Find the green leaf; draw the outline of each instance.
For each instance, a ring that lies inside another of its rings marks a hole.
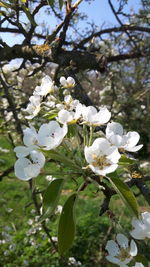
[[[59,0],[59,4],[60,10],[62,9],[63,5],[63,0]]]
[[[22,3],[26,3],[28,1],[26,0],[21,0]]]
[[[22,7],[27,17],[33,26],[36,27],[37,25],[35,21],[28,8],[23,5],[22,6]]]
[[[122,155],[119,161],[119,165],[129,165],[137,163],[136,162],[136,160],[128,158],[128,157],[125,156],[127,155]]]
[[[75,193],[68,198],[64,205],[60,218],[58,229],[58,251],[61,255],[69,249],[72,245],[75,235],[75,216],[74,212],[75,204],[77,198],[77,194]]]
[[[48,210],[47,211],[46,214],[48,213],[49,217],[55,209],[58,203],[58,202],[60,195],[64,180],[65,179],[58,178],[60,179],[56,179],[51,182],[47,188],[43,195],[43,208]]]
[[[47,0],[48,3],[52,8],[54,4],[54,0]]]
[[[81,174],[82,172],[82,168],[74,163],[74,162],[63,155],[59,154],[55,151],[52,151],[52,150],[48,152],[48,155],[50,158],[63,163],[65,166],[69,167],[77,172]]]
[[[116,191],[120,196],[124,203],[127,205],[137,218],[139,217],[139,210],[138,205],[136,199],[134,195],[127,185],[122,181],[119,178],[116,173],[112,173],[114,174],[110,174],[106,176],[109,177],[109,180]]]

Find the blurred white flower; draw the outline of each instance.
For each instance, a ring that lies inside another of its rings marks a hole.
[[[78,261],[73,257],[69,257],[68,260],[68,265],[71,266],[71,265],[76,266],[81,266],[82,265],[80,261]]]
[[[134,132],[129,132],[126,134],[124,134],[124,131],[122,126],[120,123],[112,122],[110,124],[109,122],[106,128],[106,138],[114,145],[119,148],[121,148],[127,151],[131,152],[135,152],[142,148],[144,146],[142,145],[135,146],[139,142],[140,136],[137,132],[133,131]]]
[[[94,173],[105,176],[108,173],[114,172],[118,166],[117,164],[119,159],[121,156],[118,151],[118,149],[114,146],[113,146],[104,138],[98,138],[93,142],[92,146],[87,147],[87,145],[84,150],[86,160],[89,164],[90,169],[91,168]]]
[[[146,238],[150,238],[150,214],[149,212],[145,212],[141,214],[142,218],[141,220],[139,219],[133,218],[132,221],[132,226],[135,228],[129,233],[131,234],[133,238],[141,240]]]
[[[58,238],[54,236],[52,238],[53,243],[54,242],[58,242]]]
[[[55,211],[55,214],[61,214],[63,207],[60,205],[58,205]]]
[[[70,111],[76,110],[75,109],[77,106],[78,105],[80,104],[79,100],[75,99],[74,100],[70,94],[68,96],[67,94],[64,98],[64,99],[63,103],[59,104],[56,105],[56,107],[60,110],[64,109]]]
[[[31,119],[35,117],[39,112],[41,108],[40,106],[41,104],[41,100],[40,96],[36,95],[32,96],[29,98],[30,103],[29,101],[29,104],[28,104],[26,109],[23,109],[23,111],[29,113],[30,115],[24,117],[27,119]]]
[[[33,220],[31,219],[29,219],[27,223],[30,225],[34,224],[33,223]]]
[[[0,151],[6,153],[10,152],[10,150],[9,149],[5,149],[1,147],[0,146]]]
[[[131,261],[133,257],[137,255],[137,247],[135,242],[132,239],[129,246],[129,241],[127,237],[122,234],[117,234],[116,238],[116,242],[113,240],[109,240],[106,245],[106,249],[108,252],[108,256],[106,256],[106,259],[109,261],[122,267],[128,267],[127,263],[128,264]]]
[[[60,110],[58,113],[58,115],[57,119],[60,123],[64,124],[68,123],[66,124],[73,122],[74,120],[75,112],[71,111],[68,111],[64,109]]]
[[[51,182],[56,179],[56,177],[55,179],[52,175],[48,175],[45,177],[47,181]]]
[[[135,262],[137,263],[133,266],[131,267],[143,267],[145,266],[141,263],[139,262]]]
[[[52,80],[49,76],[45,76],[42,80],[41,86],[37,86],[34,91],[33,94],[34,95],[42,96],[46,96],[49,93],[53,93],[57,91],[58,91],[58,90],[57,86],[55,86],[53,81]]]
[[[29,127],[31,128],[27,127],[27,128],[23,130],[24,137],[23,135],[23,141],[26,146],[30,146],[38,144],[37,143],[37,134],[36,129],[32,126]]]
[[[96,108],[92,106],[88,106],[88,107],[83,106],[82,109],[82,115],[83,123],[86,124],[91,125],[98,126],[102,125],[106,123],[110,120],[111,116],[111,114],[108,110],[108,109],[104,107],[100,108],[100,109],[98,112]]]
[[[42,125],[39,130],[38,135],[38,141],[39,145],[43,147],[43,149],[47,150],[54,149],[60,145],[64,137],[67,133],[68,129],[66,124],[63,125],[63,127],[59,127],[61,126],[55,121],[50,121],[49,123],[45,124]]]
[[[75,86],[75,81],[72,77],[68,77],[67,80],[63,75],[60,79],[60,84],[65,88],[71,88]]]
[[[38,176],[42,167],[44,166],[45,162],[45,158],[43,154],[42,153],[35,150],[33,150],[29,153],[31,160],[28,159],[24,157],[19,157],[19,158],[16,162],[14,167],[15,171],[15,174],[19,179],[24,180],[26,181],[32,179],[30,178],[36,177]]]

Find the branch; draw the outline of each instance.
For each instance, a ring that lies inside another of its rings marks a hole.
[[[66,51],[61,49],[59,53],[54,53],[53,55],[52,51],[48,45],[37,46],[37,45],[33,46],[23,45],[14,45],[13,47],[1,48],[0,49],[0,62],[7,60],[9,61],[13,59],[20,58],[26,59],[31,61],[32,62],[36,61],[34,60],[36,59],[40,59],[41,61],[44,57],[48,62],[53,62],[61,66],[62,67],[67,67],[71,65],[75,67],[79,70],[83,70],[90,69],[97,70],[103,73],[106,69],[106,57],[101,54],[97,54],[85,52],[75,51]]]
[[[76,46],[77,48],[81,48],[94,37],[98,37],[104,34],[115,32],[124,32],[128,30],[129,31],[136,31],[150,33],[150,28],[138,26],[123,25],[120,27],[107,28],[94,33],[93,33],[84,39],[77,45]]]

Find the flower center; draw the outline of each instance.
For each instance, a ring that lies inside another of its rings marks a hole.
[[[93,160],[92,165],[95,167],[99,167],[99,169],[103,169],[103,168],[111,165],[108,161],[108,160],[105,155],[99,156],[98,156],[94,154],[92,156]]]
[[[123,261],[130,258],[129,252],[129,248],[121,248],[119,256],[117,258],[121,260],[122,261]]]

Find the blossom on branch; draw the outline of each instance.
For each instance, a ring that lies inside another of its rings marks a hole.
[[[85,107],[87,106],[83,106],[82,111],[82,116],[83,124],[87,124],[91,126],[91,125],[95,126],[99,126],[104,124],[108,122],[109,121],[111,117],[111,113],[109,112],[107,108],[103,107],[98,111],[97,110],[95,107],[91,106]]]
[[[41,86],[36,86],[35,91],[34,89],[33,95],[44,96],[45,96],[50,93],[54,93],[58,91],[58,90],[57,86],[55,86],[53,81],[52,80],[49,76],[45,76],[42,80]]]
[[[137,255],[137,247],[135,242],[133,241],[135,240],[131,240],[130,245],[128,239],[125,235],[121,234],[117,234],[116,238],[116,242],[113,240],[109,240],[106,245],[106,250],[108,251],[108,255],[106,257],[107,260],[122,267],[128,267],[127,263],[128,264],[131,261],[133,257]]]
[[[30,115],[24,117],[27,119],[31,119],[35,117],[40,111],[41,107],[41,100],[40,96],[36,95],[33,96],[32,95],[29,99],[30,103],[29,101],[29,104],[28,104],[26,109],[24,109],[24,112],[26,112],[30,114]]]
[[[111,143],[117,147],[130,152],[135,152],[139,150],[144,146],[142,145],[140,145],[136,146],[139,141],[140,137],[140,135],[136,132],[135,131],[131,132],[131,131],[126,134],[125,132],[124,134],[124,130],[121,124],[120,123],[112,122],[110,124],[109,122],[106,128],[106,137]]]
[[[60,84],[65,88],[73,88],[75,85],[75,81],[72,77],[68,77],[67,80],[63,75],[60,79]]]
[[[149,212],[145,212],[141,214],[142,218],[141,220],[139,219],[133,218],[132,222],[132,226],[135,228],[129,233],[131,234],[133,238],[141,240],[146,238],[150,238],[150,214]]]
[[[43,149],[48,150],[54,149],[60,145],[64,137],[67,133],[68,129],[66,124],[63,125],[63,127],[60,127],[59,123],[55,121],[50,121],[49,123],[45,124],[42,125],[39,130],[38,135],[38,143]]]
[[[84,152],[86,160],[89,164],[89,166],[93,172],[99,175],[103,175],[104,177],[107,173],[111,173],[113,172],[117,169],[118,165],[119,164],[117,164],[121,156],[116,147],[111,145],[105,138],[98,138],[93,142],[92,146],[86,147],[88,146],[85,147]]]
[[[29,152],[30,159],[23,157],[19,157],[19,158],[16,162],[14,167],[15,171],[15,174],[19,179],[24,180],[26,181],[32,179],[30,178],[37,177],[39,174],[41,169],[44,165],[45,163],[45,159],[44,155],[40,152],[35,150],[33,150]]]

